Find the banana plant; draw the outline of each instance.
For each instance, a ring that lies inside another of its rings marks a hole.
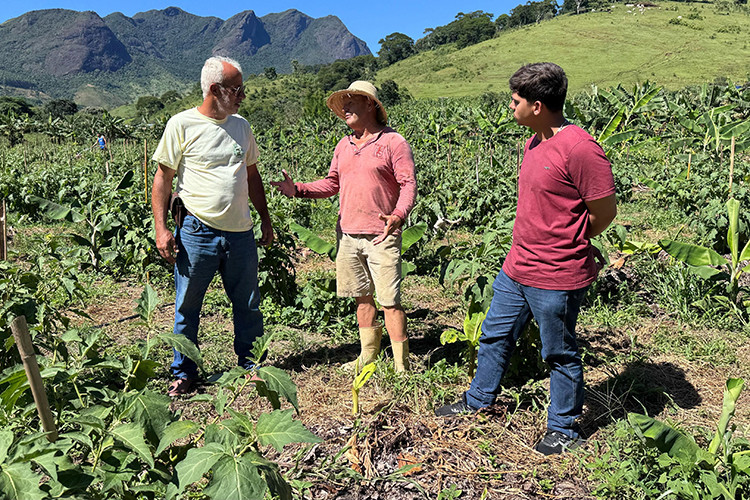
[[[747,492],[747,477],[750,473],[750,449],[734,451],[740,443],[732,438],[732,430],[728,423],[734,415],[737,401],[744,386],[744,381],[740,378],[730,378],[726,383],[724,394],[722,413],[713,438],[707,449],[701,448],[692,437],[669,425],[642,414],[632,413],[628,414],[628,421],[648,447],[656,448],[674,461],[667,466],[666,460],[659,459],[659,463],[671,469],[668,476],[667,485],[671,490],[693,498],[721,498],[725,500],[732,500],[743,497]]]
[[[640,133],[638,129],[627,129],[633,116],[640,112],[650,111],[664,105],[663,99],[656,99],[663,87],[652,87],[647,83],[642,87],[636,86],[632,94],[628,94],[620,87],[613,89],[611,93],[604,91],[598,91],[611,105],[616,106],[617,110],[599,135],[597,141],[607,146],[611,146],[632,139]],[[623,130],[616,133],[621,124]]]
[[[740,252],[739,247],[740,232],[739,227],[739,216],[740,202],[733,198],[728,200],[726,204],[729,222],[729,227],[727,233],[727,240],[730,251],[730,259],[725,258],[713,249],[693,244],[681,242],[670,239],[665,239],[658,241],[661,248],[674,258],[687,264],[694,273],[705,279],[722,276],[727,280],[727,292],[729,300],[736,305],[739,289],[739,280],[741,275],[750,271],[750,265],[743,266],[741,262],[750,260],[750,240]],[[750,305],[749,301],[745,306]]]
[[[451,329],[444,331],[441,335],[440,340],[443,345],[460,341],[465,342],[465,357],[468,364],[468,374],[470,379],[473,378],[476,367],[477,355],[477,351],[482,330],[481,329],[482,324],[487,315],[487,311],[481,309],[478,303],[472,301],[464,319],[463,327],[463,331],[459,331],[455,329]]]
[[[353,415],[357,415],[359,412],[359,392],[376,370],[376,363],[374,362],[365,365],[360,372],[359,369],[359,359],[357,359],[355,369],[355,375],[352,386],[352,411]]]

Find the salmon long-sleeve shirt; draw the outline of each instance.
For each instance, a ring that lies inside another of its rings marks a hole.
[[[414,206],[417,191],[414,160],[410,146],[404,138],[390,127],[386,127],[372,139],[359,148],[353,143],[351,135],[345,136],[336,146],[328,174],[324,179],[307,183],[296,182],[297,196],[305,198],[324,198],[340,194],[338,230],[347,234],[381,234],[385,225],[378,215],[397,215],[404,221]]]

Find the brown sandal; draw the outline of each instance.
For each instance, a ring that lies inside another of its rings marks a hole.
[[[182,378],[178,378],[170,384],[167,395],[171,397],[175,397],[186,394],[191,391],[195,383],[195,379]]]

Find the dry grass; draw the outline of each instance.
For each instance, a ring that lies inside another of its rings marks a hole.
[[[318,332],[292,329],[304,338],[304,352],[291,352],[294,343],[286,339],[274,344],[269,362],[289,371],[298,388],[301,422],[324,441],[310,448],[290,446],[280,454],[265,450],[291,476],[311,483],[304,499],[405,499],[432,498],[453,485],[463,491],[461,499],[591,498],[592,485],[575,457],[544,458],[531,449],[545,430],[545,413],[539,399],[524,397],[519,408],[510,392],[502,394],[496,405],[475,415],[446,419],[434,417],[431,409],[444,401],[433,401],[436,388],[454,396],[467,388],[467,379],[460,377],[446,387],[433,387],[422,376],[442,358],[458,361],[458,347],[440,345],[437,339],[444,329],[461,325],[463,314],[457,295],[428,278],[408,278],[404,295],[409,308],[412,354],[416,379],[424,382],[410,385],[389,372],[387,359],[360,395],[361,415],[351,416],[351,380],[337,365],[356,356],[357,344],[331,345],[331,340]],[[721,412],[724,382],[733,375],[747,378],[750,365],[750,340],[738,334],[735,362],[713,366],[705,362],[688,362],[682,355],[662,352],[653,345],[655,332],[681,332],[682,327],[665,317],[643,318],[639,324],[617,329],[580,325],[580,341],[586,348],[586,371],[587,395],[582,427],[589,436],[588,450],[607,446],[606,439],[610,424],[630,411],[648,411],[651,416],[669,420],[691,430],[712,430]],[[130,343],[141,333],[128,325],[141,286],[122,284],[105,299],[86,310],[117,342]],[[235,401],[235,408],[255,416],[271,407],[251,390]],[[173,403],[189,419],[213,414],[212,404],[187,402],[187,398]],[[222,330],[223,339],[231,339],[231,322],[219,314],[204,318],[204,326]],[[156,317],[162,331],[171,331],[172,304],[163,305]],[[750,407],[740,404],[734,421],[745,429],[750,423]],[[327,261],[311,256],[304,261],[310,270]],[[228,341],[221,350],[228,365],[233,358]],[[216,388],[206,383],[197,390],[213,394]],[[167,386],[166,364],[157,386]],[[722,332],[694,331],[695,336],[715,336]],[[542,381],[536,392],[544,397],[547,381]],[[533,392],[529,388],[511,387],[510,391]],[[408,464],[414,467],[402,473],[396,472]]]

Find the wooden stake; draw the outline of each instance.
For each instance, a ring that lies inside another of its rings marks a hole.
[[[479,184],[479,168],[480,156],[481,155],[477,154],[475,165],[475,172],[477,187]]]
[[[735,136],[731,136],[730,157],[729,181],[729,190],[730,196],[732,192],[733,176],[734,163],[735,151]]]
[[[30,338],[26,321],[24,316],[19,316],[11,324],[11,329],[24,366],[34,400],[47,438],[51,442],[56,442],[58,435],[54,420],[44,387],[32,342]]]
[[[148,164],[147,141],[144,137],[144,171],[145,199],[145,203],[148,204],[148,172],[147,170]]]
[[[0,261],[4,261],[7,260],[7,223],[6,206],[6,202],[4,198],[0,206]]]
[[[691,179],[690,178],[691,166],[692,152],[690,152],[689,155],[688,159],[687,174],[687,180]]]

